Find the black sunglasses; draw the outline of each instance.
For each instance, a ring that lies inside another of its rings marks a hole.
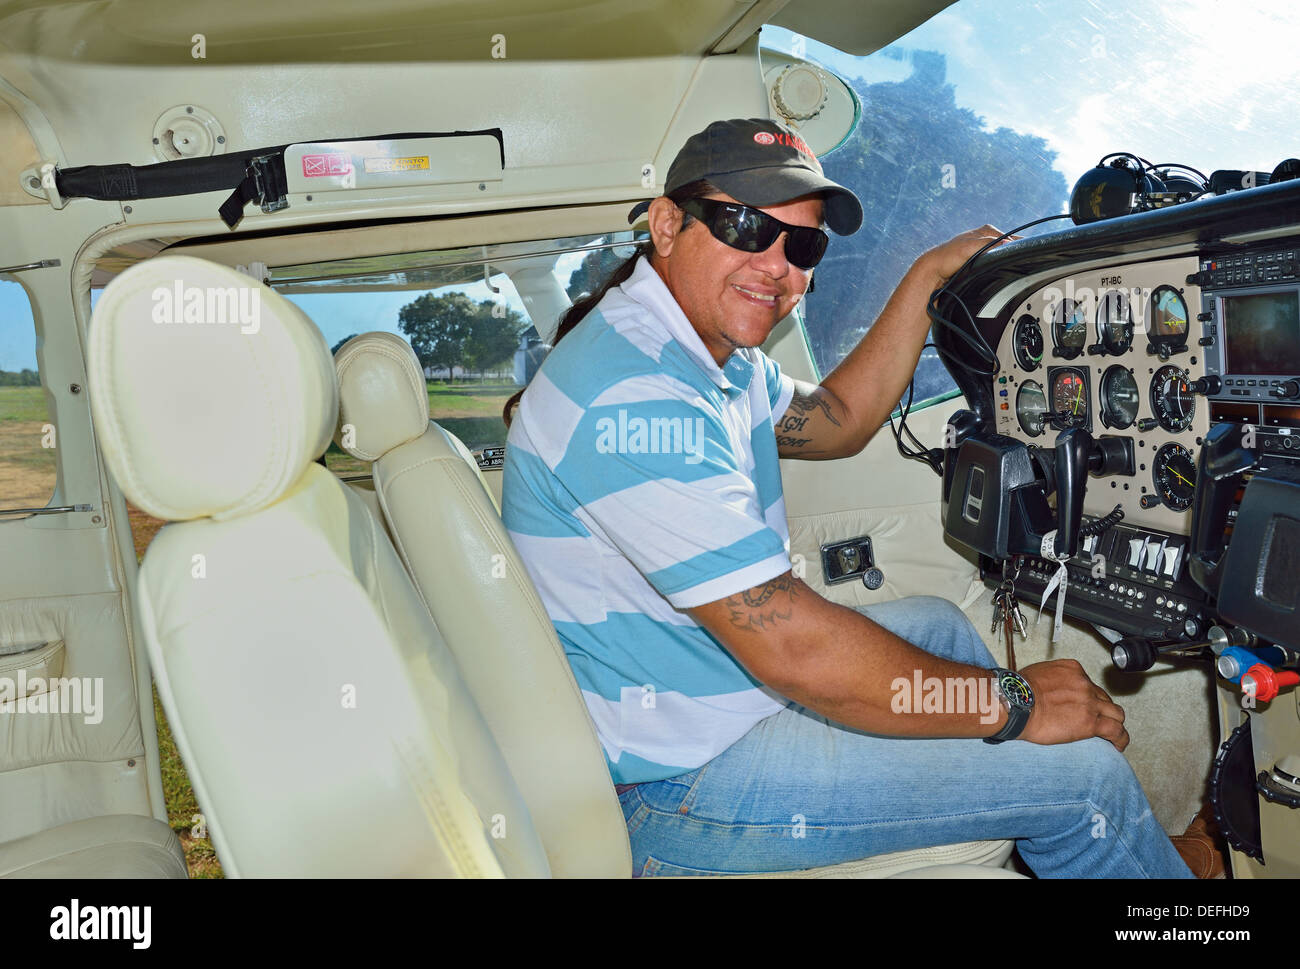
[[[783,232],[787,234],[784,254],[790,263],[803,270],[810,270],[818,264],[824,254],[829,240],[827,234],[820,229],[787,224],[755,208],[736,203],[704,198],[693,198],[679,204],[679,208],[700,220],[717,240],[733,248],[750,253],[765,252]]]

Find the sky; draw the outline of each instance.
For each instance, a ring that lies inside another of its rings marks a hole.
[[[1003,126],[1042,137],[1057,154],[1056,167],[1071,185],[1104,154],[1127,150],[1155,162],[1182,162],[1207,174],[1218,168],[1270,170],[1283,158],[1300,156],[1300,7],[1289,0],[961,0],[887,48],[865,58],[852,57],[808,39],[805,54],[846,78],[860,76],[871,83],[906,78],[913,50],[943,52],[957,103],[981,117],[989,130]],[[318,323],[330,344],[352,333],[378,329],[396,331],[396,311],[419,293],[291,296]],[[18,283],[0,280],[0,370],[35,367],[35,342],[30,310]],[[787,50],[797,40],[785,30],[764,28],[763,45]],[[583,254],[563,256],[556,273],[564,283]],[[524,309],[507,280],[496,280],[513,309]],[[489,298],[487,287],[480,283],[460,288],[476,300]]]

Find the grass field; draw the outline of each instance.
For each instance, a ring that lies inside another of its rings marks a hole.
[[[56,471],[54,450],[42,447],[42,426],[49,422],[43,389],[31,387],[0,387],[0,507],[45,506],[53,493]],[[505,443],[506,429],[500,415],[503,404],[517,388],[509,383],[428,383],[431,417],[473,449]],[[160,765],[169,821],[182,842],[191,878],[220,878],[224,875],[210,840],[193,836],[200,811],[155,689],[153,697],[160,751]],[[142,559],[152,538],[165,523],[127,504],[137,560]],[[332,444],[326,454],[327,466],[337,474],[366,473],[370,465],[351,457]]]
[[[44,427],[48,422],[48,413],[43,390],[38,387],[0,387],[0,508],[37,507],[46,505],[53,494],[56,478],[55,450],[43,446],[43,439],[48,439]]]

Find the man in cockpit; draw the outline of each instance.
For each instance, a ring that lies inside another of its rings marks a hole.
[[[503,492],[503,517],[556,627],[598,732],[627,820],[637,875],[796,870],[914,848],[983,839],[1016,839],[1023,861],[1041,876],[1190,877],[1121,752],[1129,742],[1123,710],[1070,659],[1001,671],[964,614],[944,599],[919,595],[857,610],[827,601],[792,572],[778,458],[833,459],[860,453],[901,397],[926,339],[928,296],[998,231],[989,226],[967,232],[919,256],[859,345],[818,386],[793,380],[758,348],[801,299],[832,232],[851,235],[863,220],[857,196],[825,177],[816,158],[795,132],[770,120],[717,121],[687,141],[669,171],[664,195],[633,210],[648,217],[651,241],[563,318],[552,350],[519,402],[509,433]],[[924,702],[919,687],[934,678],[971,703]]]

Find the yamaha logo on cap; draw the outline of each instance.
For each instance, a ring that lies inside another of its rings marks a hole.
[[[848,235],[858,230],[862,220],[862,205],[853,192],[826,177],[813,149],[794,130],[771,118],[717,120],[687,139],[670,166],[663,190],[667,196],[689,183],[705,179],[718,190],[743,205],[760,208],[779,204],[807,195],[820,194],[824,201],[825,224],[837,234]],[[632,224],[650,207],[647,201],[634,206],[628,218]]]

